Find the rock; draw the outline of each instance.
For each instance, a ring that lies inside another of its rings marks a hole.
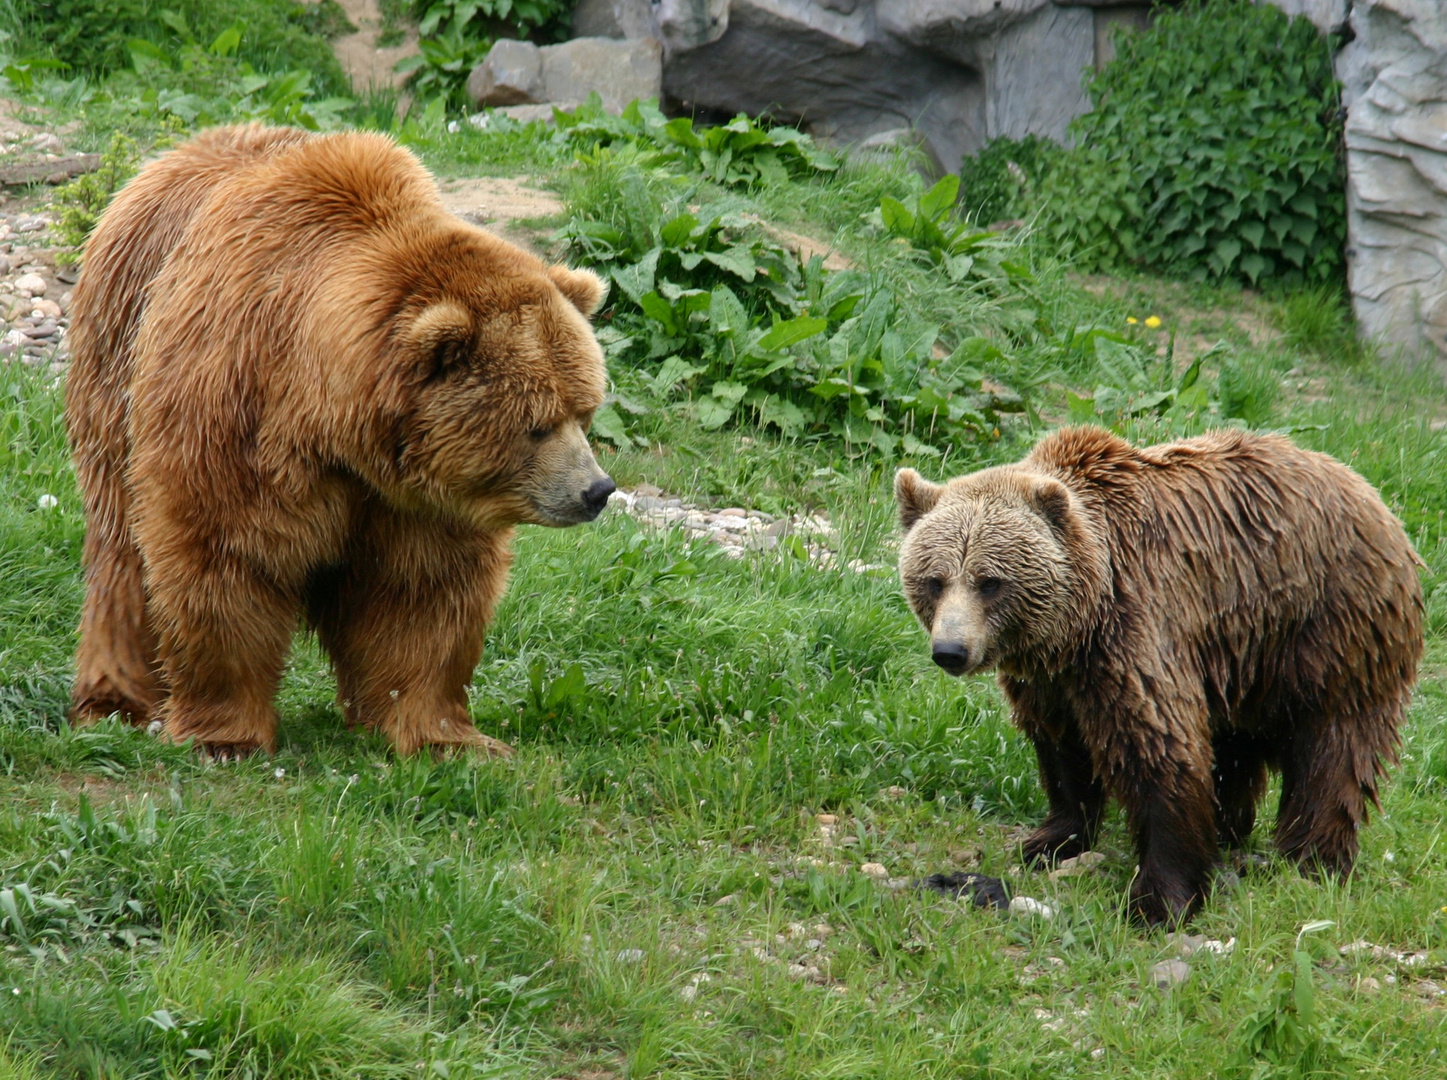
[[[651,0],[581,0],[572,10],[572,32],[578,37],[620,38],[625,39],[659,37],[659,30]]]
[[[1331,33],[1342,29],[1347,21],[1349,4],[1349,0],[1269,0],[1277,7],[1290,16],[1306,15],[1323,33]]]
[[[0,275],[5,275],[9,273],[11,268],[11,264],[8,257],[0,253]]]
[[[1447,63],[1447,7],[1415,0],[1380,0],[1354,7],[1350,24],[1356,37],[1336,59],[1347,108],[1347,277],[1358,324],[1366,336],[1401,348],[1409,358],[1447,355]]]
[[[473,69],[467,82],[467,94],[477,107],[502,106],[537,103],[550,100],[544,93],[542,50],[529,41],[500,40],[493,45],[483,62]]]
[[[1345,136],[1347,158],[1348,282],[1359,327],[1366,336],[1400,348],[1408,357],[1447,356],[1447,61],[1447,6],[1422,0],[1377,0],[1352,6],[1351,26],[1356,38],[1338,55],[1337,70],[1348,109]]]
[[[1217,939],[1209,939],[1199,935],[1190,935],[1182,933],[1170,934],[1168,939],[1176,948],[1181,959],[1187,958],[1198,952],[1207,952],[1219,955],[1226,955],[1233,951],[1237,940],[1234,936],[1224,942]]]
[[[669,54],[691,50],[711,43],[723,36],[729,27],[730,0],[659,0],[653,14],[663,45]]]
[[[650,37],[621,41],[603,37],[580,37],[561,44],[539,47],[525,41],[499,41],[468,78],[468,94],[478,107],[508,107],[507,115],[520,122],[552,119],[552,105],[572,109],[596,91],[609,111],[620,112],[630,101],[640,98],[657,98],[661,92],[662,54],[658,39]],[[516,110],[520,106],[531,110],[524,114]]]
[[[59,319],[63,313],[60,304],[54,301],[46,299],[34,301],[32,312],[38,312],[44,317],[52,319]]]
[[[1055,911],[1048,905],[1028,896],[1016,896],[1010,900],[1008,908],[1011,914],[1021,915],[1040,918],[1046,920],[1052,919]]]
[[[798,123],[807,117],[809,130],[817,136],[852,143],[912,123],[922,133],[939,165],[956,168],[962,154],[977,148],[986,139],[985,84],[981,72],[912,45],[878,29],[869,4],[842,13],[819,4],[769,0],[733,0],[714,26],[703,26],[704,4],[660,4],[658,25],[669,50],[662,79],[666,93],[684,106],[730,112],[771,113],[779,120]]]
[[[1080,875],[1088,872],[1097,865],[1105,861],[1105,855],[1101,853],[1092,851],[1086,851],[1077,856],[1061,860],[1056,869],[1050,872],[1048,876],[1053,880]]]
[[[630,41],[617,41],[605,38],[577,38],[566,43],[541,48],[545,100],[552,102],[586,99],[591,93],[598,93],[607,111],[618,113],[633,99],[659,98],[662,87],[662,46],[656,38],[642,38]]]
[[[1187,981],[1191,974],[1191,966],[1181,959],[1173,959],[1157,963],[1152,969],[1151,980],[1158,990],[1167,991]]]
[[[889,878],[888,869],[881,864],[873,862],[868,862],[863,864],[859,868],[861,873],[874,878],[881,879]]]
[[[43,296],[47,287],[45,280],[37,273],[27,273],[17,278],[14,283],[15,290],[22,295],[37,296]]]

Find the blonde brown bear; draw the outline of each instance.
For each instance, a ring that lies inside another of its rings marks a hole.
[[[1074,428],[1044,438],[1024,461],[933,485],[906,468],[895,479],[904,536],[899,564],[908,600],[930,633],[934,660],[953,676],[995,667],[1018,726],[1034,743],[1050,811],[1023,849],[1034,861],[1073,856],[1092,846],[1107,795],[1122,802],[1140,861],[1130,896],[1134,913],[1151,924],[1186,919],[1203,900],[1220,843],[1245,842],[1270,768],[1283,774],[1275,837],[1279,851],[1307,867],[1348,874],[1379,779],[1396,754],[1398,731],[1423,653],[1423,603],[1415,554],[1401,526],[1367,482],[1342,464],[1277,436],[1228,431],[1139,450],[1100,428]]]
[[[87,515],[86,588],[72,709],[78,723],[119,712],[136,724],[159,718],[170,736],[228,756],[275,745],[274,698],[299,612],[314,627],[335,668],[346,720],[379,730],[405,755],[427,745],[507,748],[474,729],[465,693],[496,602],[504,590],[514,524],[570,525],[595,518],[614,488],[590,452],[585,433],[605,391],[605,366],[588,322],[603,293],[596,275],[543,262],[444,211],[431,178],[412,155],[375,133],[325,135],[253,126],[213,129],[148,165],[107,210],[89,243],[73,306],[73,355],[65,410]]]

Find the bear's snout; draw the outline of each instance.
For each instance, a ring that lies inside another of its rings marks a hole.
[[[609,498],[616,489],[616,484],[609,476],[604,475],[590,484],[583,492],[581,496],[581,501],[587,514],[586,520],[593,520],[598,516],[607,504]]]
[[[934,640],[932,644],[932,660],[951,676],[961,676],[971,669],[970,649],[963,643],[958,641],[948,641]]]

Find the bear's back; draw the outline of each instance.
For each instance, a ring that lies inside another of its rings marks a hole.
[[[1100,429],[1067,429],[1041,442],[1028,460],[1036,467],[1059,476],[1081,496],[1098,528],[1104,531],[1112,568],[1114,617],[1152,625],[1183,661],[1201,664],[1218,701],[1233,708],[1266,683],[1294,684],[1350,675],[1371,683],[1379,678],[1362,667],[1410,667],[1419,653],[1422,605],[1417,556],[1399,522],[1364,478],[1331,457],[1298,447],[1283,436],[1229,430],[1139,449]]]

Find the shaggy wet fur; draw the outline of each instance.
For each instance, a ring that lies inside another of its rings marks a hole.
[[[1131,910],[1148,923],[1176,922],[1191,916],[1205,896],[1220,843],[1245,842],[1270,769],[1284,778],[1275,834],[1279,850],[1306,868],[1349,874],[1358,848],[1358,834],[1387,765],[1395,761],[1398,733],[1423,650],[1419,561],[1400,524],[1362,477],[1329,457],[1300,449],[1283,437],[1228,431],[1139,450],[1100,428],[1075,428],[1049,435],[1024,461],[935,485],[903,469],[895,487],[905,530],[900,569],[909,601],[931,634],[936,660],[955,674],[996,666],[1016,723],[1034,744],[1051,812],[1023,847],[1029,859],[1072,857],[1092,846],[1107,795],[1122,803],[1136,842],[1140,868],[1131,889]]]
[[[430,744],[506,748],[474,730],[465,693],[507,573],[514,523],[566,525],[594,517],[612,486],[591,457],[584,434],[605,389],[602,357],[586,320],[603,295],[595,275],[552,266],[444,212],[431,179],[413,156],[377,134],[322,135],[253,126],[214,129],[147,166],[110,206],[89,243],[73,306],[73,354],[65,411],[87,516],[86,589],[72,711],[78,723],[116,712],[139,724],[159,716],[169,734],[225,755],[274,746],[276,717],[272,704],[299,611],[317,631],[334,664],[347,720],[382,730],[402,754]]]

